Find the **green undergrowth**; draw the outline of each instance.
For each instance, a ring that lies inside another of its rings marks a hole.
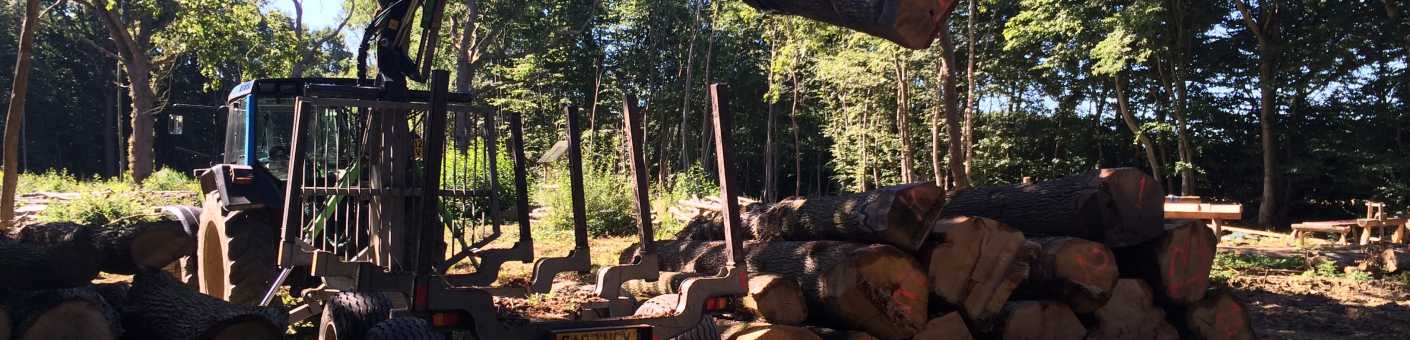
[[[140,184],[127,177],[105,179],[96,177],[83,179],[63,171],[53,171],[42,173],[20,175],[17,187],[17,195],[37,193],[79,193],[78,197],[69,200],[51,199],[50,204],[38,217],[39,222],[70,222],[88,224],[126,223],[155,220],[159,217],[152,209],[159,206],[180,204],[189,205],[198,205],[195,194],[199,187],[197,181],[190,176],[171,169],[162,169],[152,174],[147,180]]]
[[[1337,266],[1334,261],[1316,261],[1310,265],[1307,258],[1301,256],[1285,257],[1277,257],[1254,253],[1248,253],[1240,254],[1228,252],[1223,252],[1216,254],[1210,276],[1211,280],[1220,284],[1225,284],[1230,279],[1244,272],[1263,270],[1273,270],[1300,271],[1298,275],[1309,277],[1343,278],[1361,282],[1376,279],[1372,274],[1361,271],[1345,271]],[[1386,277],[1392,280],[1403,280],[1410,283],[1410,275],[1400,275],[1400,277]]]

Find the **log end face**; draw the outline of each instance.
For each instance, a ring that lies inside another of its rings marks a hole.
[[[748,282],[748,294],[741,300],[746,308],[757,311],[758,315],[763,321],[774,324],[789,325],[798,325],[807,319],[808,311],[803,292],[796,279],[770,274],[752,276]]]
[[[900,339],[909,338],[922,329],[928,320],[929,285],[918,263],[910,255],[890,246],[871,244],[852,253],[851,266],[842,266],[855,268],[855,281],[832,288],[841,290],[835,295],[842,297],[839,305],[829,306],[837,311],[837,315],[851,315],[859,317],[840,321],[846,322],[851,328],[861,330],[884,339]]]
[[[916,334],[915,339],[954,340],[974,340],[973,335],[960,314],[957,312],[952,312],[939,317],[931,319],[927,322],[925,327],[920,333]]]
[[[1216,249],[1216,240],[1210,230],[1197,223],[1190,222],[1177,225],[1169,230],[1164,238],[1157,243],[1156,260],[1160,280],[1155,283],[1160,300],[1179,305],[1190,304],[1203,298],[1209,286],[1209,277]]]
[[[1092,312],[1107,302],[1119,277],[1115,257],[1109,248],[1096,242],[1079,239],[1069,239],[1052,251],[1045,249],[1044,256],[1050,256],[1054,266],[1051,270],[1050,277],[1038,284],[1060,289],[1059,296],[1070,305],[1074,312],[1081,314]]]
[[[117,320],[108,320],[103,311],[103,306],[87,301],[76,300],[63,302],[44,311],[32,319],[21,329],[17,329],[16,339],[27,340],[54,339],[90,339],[99,340],[116,338],[111,328],[111,323]]]
[[[1085,338],[1088,332],[1077,317],[1067,305],[1061,303],[1046,301],[1021,301],[1009,303],[1004,309],[1003,321],[998,329],[998,333],[1001,339],[1028,339],[1079,340]]]
[[[1110,207],[1103,212],[1104,223],[1116,226],[1106,229],[1106,243],[1115,247],[1133,246],[1157,238],[1161,234],[1164,216],[1164,190],[1153,177],[1136,168],[1100,169],[1096,178],[1099,182],[1100,191]]]
[[[1239,301],[1228,290],[1218,290],[1209,293],[1206,298],[1191,306],[1184,315],[1185,323],[1182,330],[1189,338],[1202,339],[1219,339],[1250,340],[1256,338],[1248,311],[1245,305]]]

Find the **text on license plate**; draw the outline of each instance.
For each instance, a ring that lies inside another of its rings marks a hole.
[[[624,329],[600,330],[590,331],[572,332],[560,333],[555,335],[555,340],[639,340],[639,328],[626,328]]]

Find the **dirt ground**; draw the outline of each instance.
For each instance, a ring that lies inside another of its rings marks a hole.
[[[1386,277],[1358,280],[1350,278],[1304,275],[1301,270],[1289,269],[1256,269],[1242,270],[1226,282],[1249,307],[1257,336],[1262,339],[1294,340],[1307,339],[1410,339],[1410,285],[1404,278]],[[1356,253],[1356,247],[1339,247],[1323,243],[1313,246],[1310,250],[1286,246],[1283,240],[1220,242],[1220,252],[1256,253],[1272,257],[1297,257],[1320,253]]]

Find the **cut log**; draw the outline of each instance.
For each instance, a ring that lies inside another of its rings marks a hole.
[[[1117,283],[1107,304],[1096,310],[1092,315],[1093,325],[1086,339],[1091,340],[1152,339],[1150,340],[1179,340],[1179,334],[1166,320],[1166,315],[1163,310],[1154,306],[1151,288],[1143,281],[1136,279],[1121,279]]]
[[[1211,231],[1198,223],[1190,221],[1182,221],[1168,225],[1164,235],[1147,243],[1133,247],[1114,249],[1122,276],[1143,279],[1153,287],[1157,301],[1164,304],[1186,305],[1200,300],[1209,286],[1209,276],[1216,250],[1217,241]]]
[[[1239,340],[1256,338],[1247,307],[1239,301],[1227,290],[1220,289],[1209,292],[1202,300],[1185,308],[1175,307],[1170,311],[1172,322],[1179,331],[1182,339],[1224,339]]]
[[[1386,273],[1393,273],[1407,269],[1410,265],[1410,254],[1403,250],[1394,248],[1389,248],[1382,251],[1380,255],[1380,268]]]
[[[944,216],[978,216],[996,219],[1017,229],[1032,237],[1043,236],[1069,236],[1102,242],[1111,247],[1129,247],[1146,242],[1162,235],[1163,207],[1163,190],[1148,174],[1133,168],[1094,170],[1084,174],[1026,185],[995,187],[978,187],[957,191],[947,198],[943,211]]]
[[[1119,274],[1114,255],[1108,247],[1092,241],[1068,237],[1050,237],[1031,240],[1042,248],[1032,265],[1029,278],[1020,286],[1016,295],[1028,299],[1049,298],[1056,299],[1069,305],[1075,313],[1086,314],[1096,310],[1107,302],[1117,281]]]
[[[849,330],[834,329],[814,326],[806,326],[804,327],[817,335],[823,340],[877,340],[876,337],[864,332]],[[913,339],[922,339],[917,337]]]
[[[89,284],[98,274],[99,252],[83,236],[77,238],[69,238],[54,244],[35,245],[8,240],[0,239],[0,288],[6,288],[23,290],[68,288],[77,287]]]
[[[193,252],[196,244],[195,237],[187,233],[182,225],[175,221],[162,220],[153,222],[142,222],[120,225],[81,225],[70,223],[53,223],[26,226],[17,231],[14,238],[23,243],[42,245],[58,244],[71,239],[80,238],[89,240],[99,253],[99,269],[104,272],[127,275],[133,274],[140,270],[164,267]]]
[[[929,47],[936,34],[946,27],[946,19],[957,2],[952,0],[822,0],[747,0],[746,3],[760,10],[800,16],[806,18],[859,31],[888,40],[911,49],[923,49]]]
[[[894,247],[883,245],[869,245],[832,241],[797,242],[793,241],[759,242],[745,242],[746,262],[749,271],[775,274],[797,280],[804,293],[810,320],[864,331],[883,339],[907,339],[922,328],[927,319],[929,288],[924,275],[914,258]],[[665,244],[661,253],[699,254],[694,258],[684,259],[680,256],[661,256],[662,269],[686,267],[690,272],[717,273],[724,265],[723,241],[676,241]]]
[[[922,331],[916,335],[915,339],[940,340],[973,340],[973,336],[961,315],[957,312],[951,312],[941,316],[930,320]]]
[[[772,274],[751,275],[748,282],[748,292],[741,300],[741,305],[744,310],[755,316],[757,320],[778,325],[798,325],[807,319],[808,311],[803,291],[798,282],[794,279]]]
[[[830,240],[889,244],[908,251],[915,251],[922,245],[929,232],[925,224],[927,216],[943,203],[943,191],[931,183],[914,183],[883,188],[859,194],[807,198],[792,197],[774,204],[758,204],[759,208],[754,208],[741,213],[743,232],[750,235],[745,238],[764,241],[787,240],[797,241]],[[707,213],[692,221],[677,235],[677,239],[700,240],[722,240],[724,234],[720,215]]]
[[[631,280],[623,283],[621,290],[639,300],[646,300],[664,294],[674,294],[679,293],[678,289],[685,280],[691,278],[709,276],[706,274],[687,272],[678,272],[665,271],[659,272],[657,280],[653,282],[641,280]]]
[[[115,339],[122,335],[123,331],[119,315],[115,309],[109,304],[91,287],[72,288],[49,290],[41,290],[18,293],[11,297],[7,303],[13,322],[12,336],[16,339],[30,340],[55,339]]]
[[[941,301],[958,308],[963,315],[973,322],[984,323],[1000,312],[1012,293],[1030,273],[1029,265],[1036,254],[1036,247],[1026,244],[1023,234],[990,218],[962,217],[936,218],[929,222],[936,239],[921,251],[919,257],[925,271],[931,290]]]
[[[716,324],[721,333],[719,339],[724,340],[823,340],[818,336],[809,330],[802,327],[755,322],[741,322],[722,319],[716,319]]]
[[[1076,340],[1083,339],[1087,334],[1087,330],[1069,307],[1062,303],[1049,301],[1019,301],[1008,304],[1004,309],[1004,314],[1000,317],[994,334],[998,339],[1013,340]]]
[[[274,339],[280,337],[287,326],[287,317],[284,312],[271,308],[259,308],[232,304],[196,292],[174,280],[159,270],[138,272],[128,293],[128,303],[123,313],[124,325],[134,338],[175,340],[180,339]]]

